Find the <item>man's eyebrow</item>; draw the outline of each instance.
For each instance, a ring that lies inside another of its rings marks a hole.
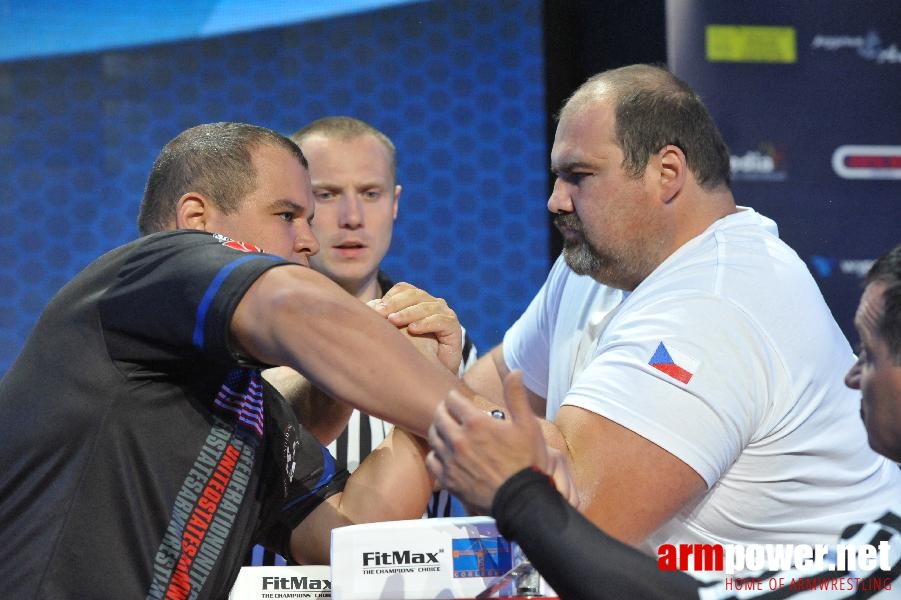
[[[340,189],[341,187],[339,184],[328,181],[317,181],[313,180],[311,184],[313,188],[322,189]]]
[[[270,209],[275,210],[284,210],[294,212],[299,214],[303,214],[306,212],[306,208],[301,204],[289,199],[277,199],[270,204]]]
[[[585,161],[577,160],[569,160],[554,164],[551,165],[551,171],[554,173],[570,173],[574,171],[581,170],[591,169],[596,168]]]

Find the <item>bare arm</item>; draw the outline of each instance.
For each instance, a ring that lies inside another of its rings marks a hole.
[[[673,455],[631,431],[599,415],[577,407],[562,406],[555,423],[537,420],[545,442],[565,457],[577,497],[574,503],[587,518],[613,536],[630,544],[638,544],[690,502],[705,492],[707,484],[694,470]],[[437,413],[429,437],[436,455],[444,455],[443,464],[430,463],[433,473],[439,476],[439,482],[470,503],[485,509],[499,481],[525,466],[547,467],[536,461],[536,450],[527,451],[525,428],[514,436],[515,429],[505,428],[486,419],[475,419],[449,397]],[[508,401],[519,386],[505,379],[505,394]],[[554,476],[559,489],[565,492],[566,479]],[[477,397],[476,406],[490,410],[490,404]],[[435,437],[437,430],[452,432],[442,437]]]
[[[440,485],[450,490],[465,500],[471,512],[487,514],[498,488],[512,475],[525,468],[531,467],[553,475],[557,489],[568,499],[575,501],[576,493],[565,460],[559,460],[562,454],[547,446],[538,420],[532,411],[521,383],[521,373],[517,371],[506,377],[503,383],[506,403],[506,415],[504,419],[496,419],[481,411],[462,395],[453,393],[439,406],[427,438],[432,449],[427,458],[427,467]]]
[[[373,301],[377,311],[390,316],[389,321],[407,334],[421,336],[434,336],[436,343],[435,356],[452,372],[457,372],[461,361],[462,345],[461,327],[454,312],[443,299],[435,297],[420,289],[405,283],[399,283],[390,289],[383,300]],[[326,446],[339,436],[347,425],[354,407],[333,399],[310,383],[303,375],[288,367],[275,367],[264,371],[263,375],[282,395],[292,407],[299,422]],[[372,301],[369,306],[374,307]]]
[[[350,478],[343,492],[330,497],[318,507],[292,531],[291,544],[292,556],[297,562],[307,564],[329,564],[331,530],[336,527],[357,523],[418,518],[422,515],[433,488],[432,481],[426,470],[424,460],[427,449],[425,442],[395,427],[388,436],[363,462]]]
[[[479,395],[497,404],[504,404],[504,382],[510,372],[503,355],[503,343],[495,347],[488,353],[480,357],[476,363],[465,372],[464,379],[469,388]],[[526,395],[534,413],[542,418],[546,414],[546,399],[531,391],[520,383],[519,384]]]
[[[632,544],[638,544],[690,502],[704,493],[707,488],[704,479],[689,466],[672,454],[630,430],[602,416],[580,408],[564,405],[558,413],[555,424],[561,437],[565,440],[569,463],[579,495],[579,509],[586,517],[613,537]]]
[[[321,444],[328,445],[338,437],[347,425],[353,410],[349,405],[334,400],[315,387],[298,372],[288,367],[276,367],[263,371],[263,375],[282,395],[291,407],[299,423],[314,435]]]
[[[420,436],[425,435],[436,407],[450,389],[463,387],[455,375],[437,361],[433,337],[404,336],[392,325],[323,276],[308,268],[290,265],[272,268],[257,279],[238,304],[232,322],[232,334],[236,349],[265,363],[288,366],[305,375],[309,381],[328,395],[369,414],[396,424]],[[414,344],[430,344],[431,360],[415,348]]]
[[[271,268],[250,288],[236,310],[232,330],[240,348],[261,361],[292,366],[329,394],[424,437],[436,408],[451,389],[462,389],[468,397],[472,396],[447,369],[422,356],[404,337],[391,325],[343,291],[325,277],[297,265]],[[600,416],[578,408],[564,406],[559,413],[556,424],[542,422],[542,429],[550,445],[566,452],[580,497],[579,508],[588,518],[618,538],[636,544],[707,488],[700,476],[679,459],[636,434]],[[478,398],[476,406],[489,409],[498,404]]]

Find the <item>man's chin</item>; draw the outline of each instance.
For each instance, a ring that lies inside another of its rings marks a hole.
[[[584,275],[593,276],[598,271],[599,267],[598,261],[591,256],[587,254],[581,246],[575,245],[571,247],[565,247],[563,252],[565,261],[571,270],[579,275]]]

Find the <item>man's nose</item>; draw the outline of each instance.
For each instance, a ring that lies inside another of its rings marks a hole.
[[[844,380],[847,387],[852,389],[859,390],[860,388],[860,360],[858,359],[846,374]]]
[[[304,255],[308,258],[318,253],[320,246],[319,242],[308,223],[304,221],[302,226],[298,229],[295,239],[294,253]]]
[[[361,201],[355,195],[348,195],[342,201],[340,216],[341,221],[340,226],[353,229],[361,227],[364,223],[362,205]]]
[[[567,185],[560,178],[556,178],[552,192],[547,202],[547,207],[550,212],[554,214],[574,212],[574,209],[570,192]]]

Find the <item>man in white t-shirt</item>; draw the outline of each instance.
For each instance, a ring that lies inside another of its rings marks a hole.
[[[728,151],[703,104],[690,88],[663,69],[637,64],[596,75],[575,92],[561,112],[551,156],[556,181],[548,205],[565,240],[564,251],[541,290],[501,344],[469,371],[466,382],[488,399],[501,399],[501,382],[509,371],[520,369],[535,410],[546,415],[545,434],[551,445],[563,450],[577,488],[579,509],[605,532],[653,553],[663,543],[829,543],[849,520],[867,520],[882,514],[901,490],[898,468],[872,451],[841,376],[856,359],[804,264],[778,237],[775,224],[750,209],[736,206],[730,188]],[[438,445],[461,441],[432,439]]]

